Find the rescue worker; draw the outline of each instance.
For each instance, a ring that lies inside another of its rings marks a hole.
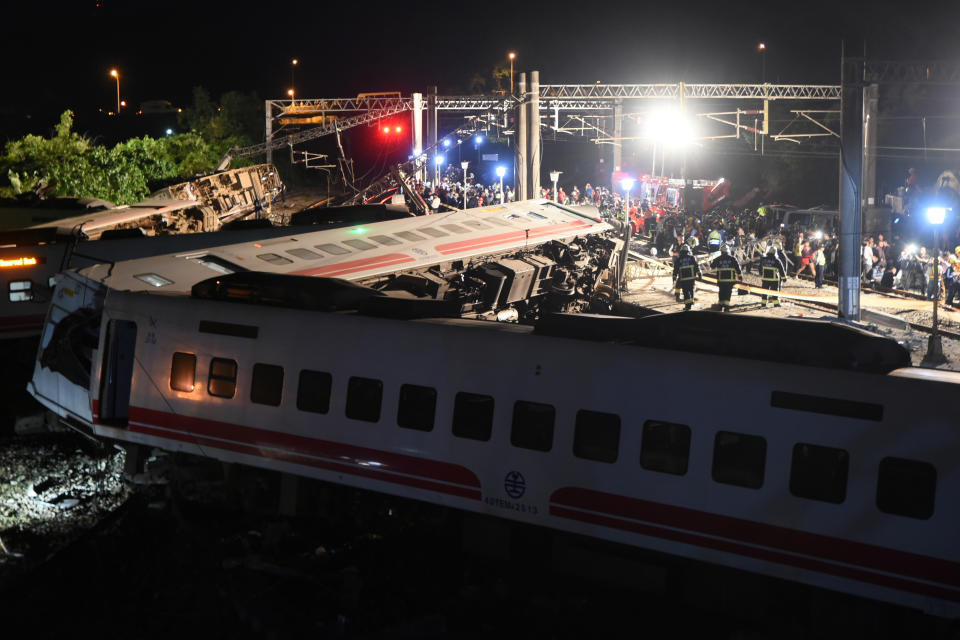
[[[669,250],[671,257],[674,270],[674,287],[675,301],[680,303],[681,299],[682,289],[679,282],[676,278],[678,260],[681,254],[681,249],[685,247],[689,249],[688,246],[682,243],[679,237],[674,238],[674,243],[670,246]]]
[[[702,276],[699,264],[695,258],[689,245],[684,244],[680,249],[680,254],[676,261],[673,276],[676,283],[682,291],[685,305],[685,311],[690,310],[695,300],[695,283],[698,276]]]
[[[742,270],[739,261],[730,252],[728,245],[724,243],[720,245],[720,255],[711,262],[711,267],[716,270],[719,291],[718,298],[718,303],[722,312],[729,312],[731,304],[731,296],[734,282],[742,278]]]
[[[714,252],[719,251],[721,246],[722,238],[721,234],[719,230],[715,229],[709,233],[708,238],[708,248],[711,253]]]
[[[761,259],[760,263],[762,288],[780,291],[781,281],[786,278],[786,271],[783,263],[778,256],[776,247],[771,245],[767,250],[766,255]],[[772,300],[773,306],[778,307],[782,306],[778,295],[762,295],[762,306],[766,307],[768,303],[768,298]]]
[[[943,275],[944,284],[946,289],[946,295],[945,306],[949,309],[953,309],[954,299],[960,291],[960,263],[955,255],[949,255],[949,263]]]

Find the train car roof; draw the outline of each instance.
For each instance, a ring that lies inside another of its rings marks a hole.
[[[193,284],[219,273],[259,271],[281,274],[344,278],[351,280],[384,276],[404,270],[422,268],[446,262],[461,261],[514,251],[546,242],[608,231],[612,228],[595,215],[560,206],[545,200],[532,200],[488,207],[331,228],[296,228],[278,237],[254,239],[217,247],[199,247],[192,250],[86,268],[80,273],[119,290],[143,290],[160,289],[189,291]]]

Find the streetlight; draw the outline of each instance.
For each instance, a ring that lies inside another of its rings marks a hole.
[[[461,166],[463,171],[464,189],[464,194],[463,198],[464,202],[464,209],[468,208],[467,207],[467,169],[469,165],[469,161],[461,161]]]
[[[511,52],[507,55],[510,62],[510,93],[512,96],[514,91],[513,72],[513,66],[514,60],[516,56],[515,52]]]
[[[110,70],[109,75],[114,78],[115,78],[116,82],[117,108],[117,113],[119,116],[121,106],[120,101],[119,76],[118,70],[114,68]]]
[[[291,87],[295,87],[295,69],[299,62],[298,58],[293,58],[291,61]]]
[[[502,166],[498,166],[495,170],[497,177],[498,175],[500,186],[500,202],[502,205],[505,201],[503,186],[503,179],[505,175],[506,171],[506,167]]]
[[[553,201],[557,203],[557,186],[558,180],[562,172],[554,170],[550,172],[550,177],[552,181],[553,185]]]
[[[295,94],[295,92],[293,88],[289,88],[291,89],[288,89],[287,93],[291,100],[291,103],[293,103]]]
[[[439,185],[440,181],[441,166],[445,163],[445,157],[441,155],[437,155],[435,158],[435,186]]]
[[[622,217],[626,218],[627,217],[626,213],[629,209],[629,194],[633,187],[635,183],[635,179],[630,177],[621,179],[621,186],[624,190],[626,195],[625,199],[624,216]]]
[[[938,332],[938,308],[940,291],[939,286],[939,243],[938,232],[946,217],[947,208],[940,206],[927,207],[926,213],[928,221],[934,228],[934,264],[933,277],[936,288],[933,301],[933,330],[928,342],[928,348],[921,364],[932,366],[946,363],[947,359],[944,355],[940,336]]]
[[[761,83],[765,83],[765,59],[766,43],[760,42],[757,47],[758,52],[760,53],[761,61]]]

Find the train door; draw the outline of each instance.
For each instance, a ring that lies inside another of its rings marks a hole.
[[[106,349],[101,375],[99,410],[99,419],[101,423],[126,427],[129,416],[129,408],[137,333],[137,326],[135,322],[124,320],[111,320],[107,326]]]

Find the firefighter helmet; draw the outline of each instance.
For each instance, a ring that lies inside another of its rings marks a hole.
[[[685,244],[683,244],[680,249],[680,254],[683,255],[690,255],[691,253],[691,249],[689,245]]]
[[[777,250],[775,246],[771,245],[767,248],[766,255],[771,256],[776,256],[777,254]]]
[[[729,247],[726,243],[722,243],[719,249],[722,255],[729,255]]]

